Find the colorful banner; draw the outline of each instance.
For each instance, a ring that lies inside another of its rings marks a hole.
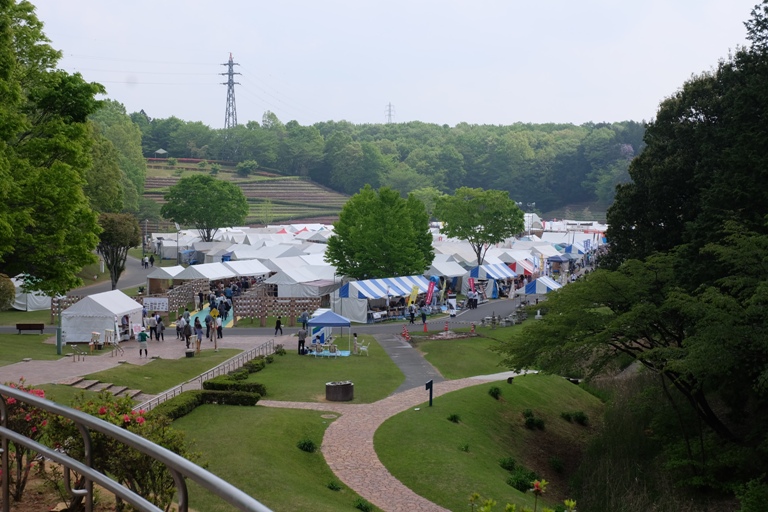
[[[470,277],[468,280],[468,285],[470,289],[474,294],[475,291],[475,279]]]
[[[427,304],[431,304],[434,292],[435,286],[435,282],[430,280],[427,292],[426,298],[426,302]]]
[[[447,287],[447,278],[445,278],[443,282],[443,285],[439,295],[439,302],[441,303],[444,301],[446,289]]]
[[[408,301],[408,305],[414,304],[416,302],[419,291],[419,287],[415,285],[412,287],[412,291]]]

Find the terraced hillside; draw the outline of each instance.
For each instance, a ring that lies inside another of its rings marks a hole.
[[[253,225],[290,221],[295,222],[312,222],[331,223],[338,219],[338,214],[349,197],[319,185],[311,180],[296,176],[282,176],[274,177],[262,176],[242,178],[227,170],[222,169],[217,176],[240,187],[248,201],[250,209],[245,223]],[[204,171],[177,168],[171,169],[150,168],[146,179],[144,196],[160,204],[165,202],[163,197],[171,186],[175,185],[181,177]]]

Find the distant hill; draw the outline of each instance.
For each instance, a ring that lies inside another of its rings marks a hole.
[[[259,171],[247,177],[240,177],[235,172],[234,164],[219,161],[220,169],[216,177],[234,184],[241,188],[250,206],[246,221],[247,225],[261,225],[273,223],[331,223],[336,221],[342,207],[350,197],[320,185],[305,177],[293,176],[284,176],[271,172]],[[175,166],[165,159],[147,159],[147,177],[145,181],[144,197],[160,204],[165,202],[163,198],[170,187],[174,185],[183,177],[201,173],[211,174],[211,165],[200,166],[202,160],[190,159],[178,159]],[[168,227],[161,223],[152,227],[156,230],[162,230]]]

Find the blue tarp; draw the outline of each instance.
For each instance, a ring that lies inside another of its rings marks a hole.
[[[386,298],[392,296],[409,296],[414,285],[419,288],[419,293],[426,293],[430,282],[423,276],[405,276],[403,277],[397,277],[357,281],[352,281],[342,286],[339,290],[339,297],[344,298],[375,299]]]

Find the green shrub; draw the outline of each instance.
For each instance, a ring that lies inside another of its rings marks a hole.
[[[585,426],[588,424],[588,418],[586,414],[582,411],[577,411],[573,413],[573,417],[574,421],[580,425]]]
[[[466,443],[459,446],[459,450],[463,452],[469,452],[470,450],[469,444],[466,444]]]
[[[514,458],[510,457],[506,457],[499,460],[499,465],[504,469],[511,472],[515,469],[516,465],[516,461]]]
[[[525,409],[522,413],[523,417],[526,418],[533,418],[534,414],[532,410],[530,409]]]
[[[342,488],[340,484],[336,481],[332,480],[327,484],[327,488],[333,491],[340,491]]]
[[[265,358],[267,364],[270,364],[274,362],[274,355],[270,354],[271,355],[267,355]]]
[[[286,355],[287,351],[285,349],[283,344],[277,344],[275,347],[275,354],[281,356],[282,356]]]
[[[526,428],[530,429],[532,430],[536,428],[536,419],[532,417],[526,417],[524,423]]]
[[[571,422],[573,421],[573,418],[571,413],[567,412],[562,412],[560,415],[561,418],[570,423]]]
[[[227,391],[213,390],[202,390],[202,402],[208,404],[229,405],[248,406],[252,406],[256,405],[261,397],[258,393],[239,391],[225,390]]]
[[[236,381],[227,375],[212,378],[202,383],[205,390],[232,391],[241,391],[251,393],[256,393],[262,396],[266,396],[266,389],[264,385],[259,383]]]
[[[191,412],[196,408],[203,403],[202,391],[197,390],[187,391],[160,404],[147,413],[147,416],[164,416],[172,420],[180,418]]]
[[[534,418],[533,421],[536,428],[540,430],[544,430],[545,426],[545,423],[543,418]]]
[[[488,392],[490,396],[497,400],[499,399],[502,393],[501,389],[497,386],[494,386],[490,388]]]
[[[228,373],[229,376],[235,380],[245,380],[248,378],[249,372],[247,369],[243,368],[236,370]]]
[[[372,512],[373,508],[372,504],[366,500],[360,497],[358,497],[353,503],[353,507],[363,512]]]
[[[259,359],[254,359],[245,363],[242,368],[246,369],[249,373],[255,373],[260,371],[264,369],[266,365],[266,363],[263,358]]]
[[[459,423],[460,421],[460,416],[457,414],[450,414],[447,419],[452,422],[455,423]]]
[[[532,486],[532,482],[538,479],[536,473],[521,467],[517,467],[511,474],[506,481],[507,484],[524,493],[530,490]]]
[[[564,467],[563,460],[558,457],[554,456],[549,458],[549,464],[552,469],[556,472],[560,474],[564,472]]]
[[[297,444],[297,447],[301,450],[310,453],[314,453],[317,449],[317,447],[313,440],[306,437],[300,440]]]

